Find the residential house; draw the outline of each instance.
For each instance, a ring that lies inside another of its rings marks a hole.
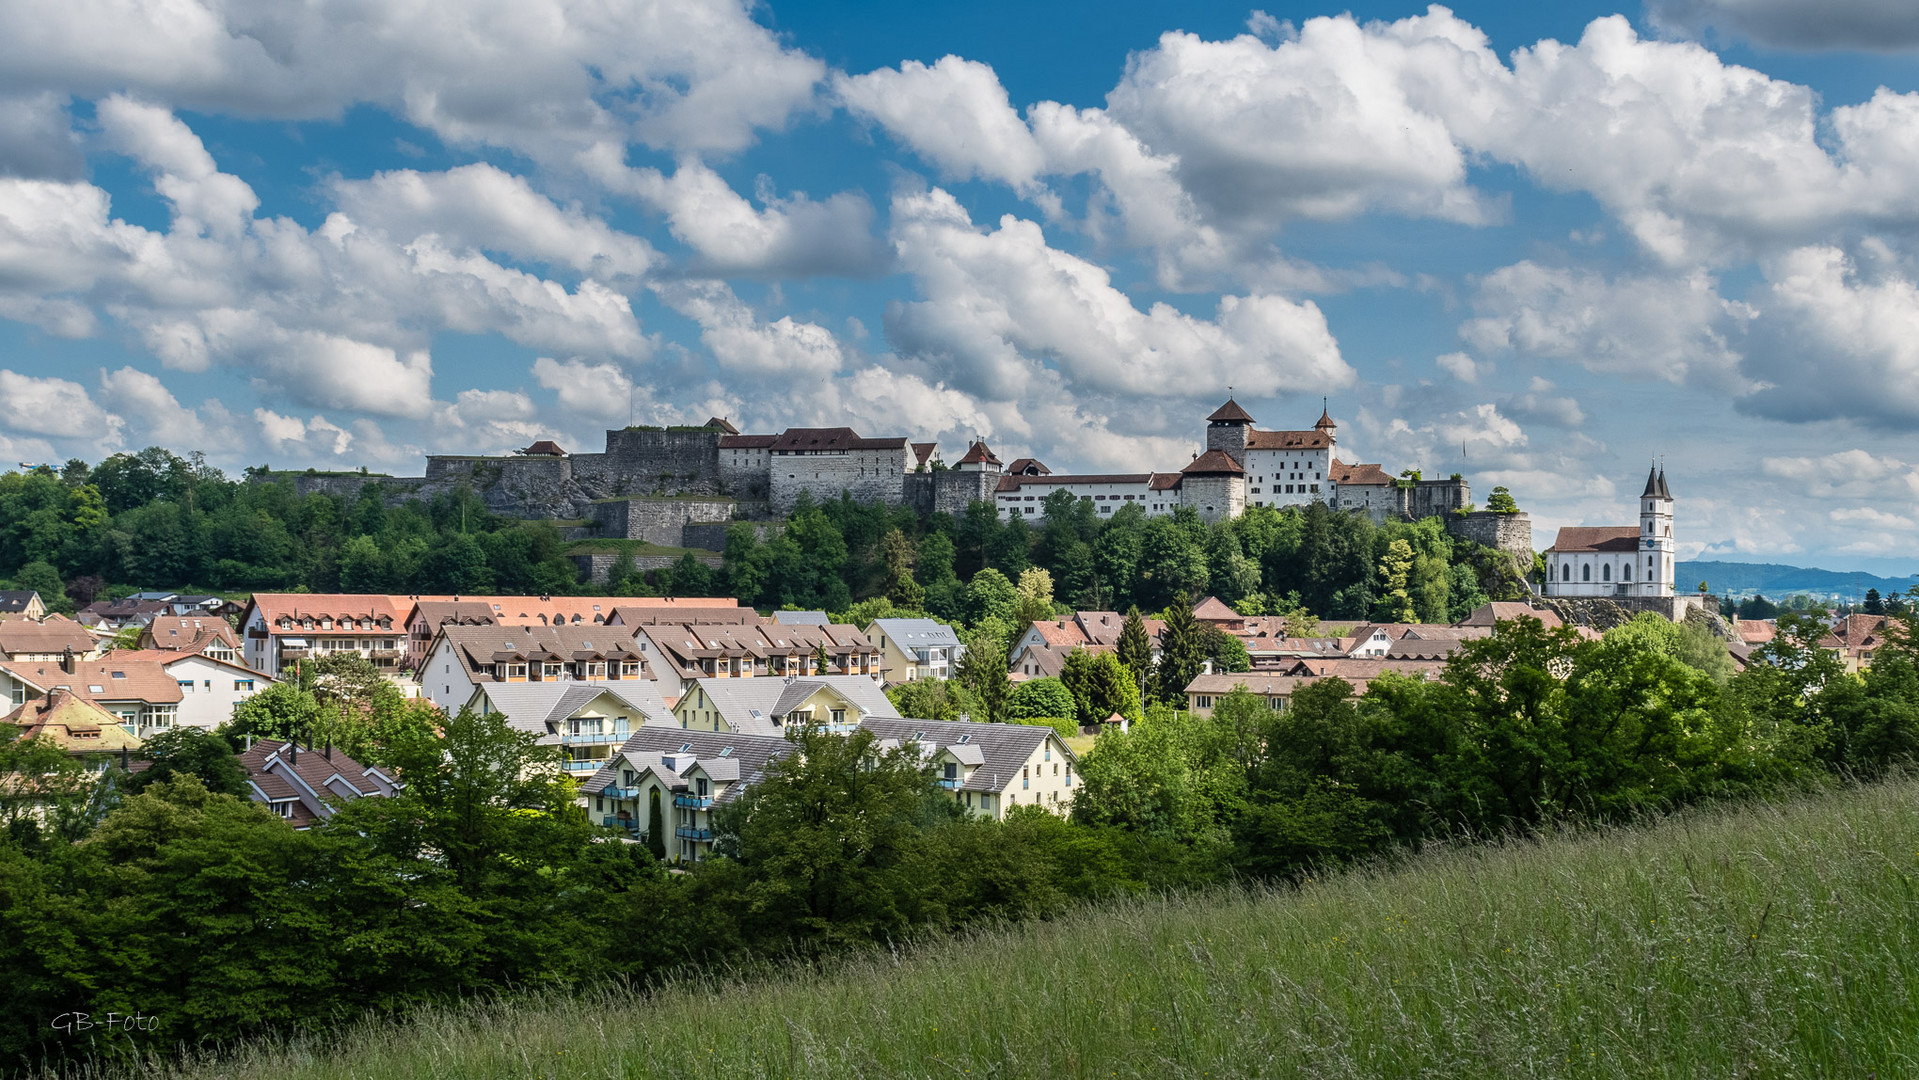
[[[537,735],[540,745],[561,746],[563,767],[569,774],[584,775],[605,766],[611,749],[625,743],[634,729],[649,723],[677,727],[676,721],[652,682],[640,678],[615,682],[581,682],[561,681],[478,684],[467,704],[482,715],[501,714],[512,728]]]
[[[952,627],[932,619],[884,618],[873,620],[865,635],[881,653],[881,665],[888,683],[897,683],[922,679],[947,679],[952,677],[964,649]]]
[[[615,613],[614,624],[633,628],[635,640],[661,685],[661,693],[670,699],[682,694],[693,679],[830,674],[861,675],[877,682],[882,676],[882,653],[857,628],[844,624],[794,624],[754,616],[747,621],[682,623],[623,608]],[[823,671],[818,663],[822,652],[828,661]]]
[[[250,796],[301,831],[332,816],[337,803],[367,797],[391,797],[402,785],[383,769],[362,765],[329,745],[320,750],[278,740],[262,740],[252,743],[237,759],[245,772]]]
[[[228,622],[219,616],[160,616],[142,630],[136,647],[142,650],[197,653],[228,663],[242,663],[239,637]]]
[[[999,819],[1019,805],[1036,805],[1061,814],[1069,812],[1076,784],[1077,758],[1052,727],[1015,724],[991,724],[899,718],[869,717],[859,725],[877,735],[882,746],[916,746],[934,764],[937,781],[968,814]]]
[[[121,724],[120,719],[89,698],[66,688],[55,688],[44,695],[15,706],[0,722],[18,728],[21,739],[48,737],[66,753],[78,757],[118,754],[140,748],[142,740]],[[103,771],[111,762],[104,756],[93,759],[95,767]]]
[[[0,690],[15,707],[62,690],[87,700],[115,717],[129,731],[142,739],[175,725],[184,694],[178,681],[158,661],[141,659],[125,660],[111,654],[103,660],[19,661],[0,662]]]
[[[711,853],[713,837],[712,811],[731,802],[762,779],[769,763],[793,750],[793,744],[783,738],[641,726],[610,756],[605,765],[580,785],[581,801],[593,820],[643,842],[649,838],[651,807],[656,798],[661,808],[661,846],[671,860],[698,861]]]
[[[814,723],[833,731],[847,731],[871,717],[897,717],[899,712],[871,678],[863,675],[816,675],[781,678],[736,678],[704,677],[693,680],[674,706],[674,715],[682,728],[778,737],[794,724]]]
[[[420,672],[423,695],[445,710],[454,711],[471,701],[478,686],[496,684],[629,682],[652,678],[627,629],[613,625],[547,626],[445,625],[440,628]]]
[[[107,654],[102,660],[123,667],[129,663],[157,663],[180,689],[181,697],[173,724],[211,730],[230,720],[235,706],[275,682],[271,677],[247,667],[235,660],[218,660],[211,652],[189,652],[151,649],[147,650],[119,650]]]
[[[1734,619],[1733,629],[1736,639],[1741,643],[1754,648],[1770,643],[1777,634],[1777,624],[1775,620],[1760,620]]]
[[[676,613],[697,613],[701,617],[745,619],[757,616],[751,608],[740,608],[733,598],[583,597],[537,596],[393,596],[407,631],[407,668],[421,672],[429,648],[441,625],[566,626],[591,626],[609,623],[617,607],[648,609]]]
[[[1009,668],[1015,678],[1058,676],[1067,655],[1077,648],[1093,655],[1115,650],[1124,627],[1125,615],[1110,611],[1081,611],[1070,616],[1036,621],[1013,644]],[[1164,627],[1162,619],[1143,619],[1155,664],[1160,656],[1160,640]]]
[[[1820,647],[1836,650],[1846,671],[1856,673],[1870,667],[1874,656],[1887,642],[1887,617],[1882,615],[1854,614],[1844,616],[1835,621],[1830,633],[1819,641]]]
[[[1242,673],[1209,673],[1196,676],[1185,688],[1189,710],[1196,716],[1209,717],[1220,698],[1237,689],[1243,689],[1262,698],[1267,706],[1276,711],[1283,711],[1290,707],[1290,699],[1297,688],[1311,683],[1314,679],[1291,676],[1276,676],[1261,672]]]
[[[389,596],[380,594],[313,594],[255,593],[241,616],[245,666],[280,678],[302,661],[343,653],[358,655],[386,673],[397,673],[405,653],[405,623]]]
[[[80,659],[92,659],[102,654],[102,643],[80,623],[58,614],[37,620],[23,617],[0,620],[0,659],[20,661],[59,661],[70,655]]]
[[[171,605],[160,601],[124,598],[116,600],[97,600],[79,609],[75,617],[81,624],[96,630],[117,631],[130,626],[144,627],[158,617],[175,613]]]
[[[23,615],[30,619],[43,619],[47,613],[43,600],[36,590],[0,590],[0,615]]]

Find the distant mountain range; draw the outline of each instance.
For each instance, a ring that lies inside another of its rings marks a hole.
[[[1860,598],[1869,589],[1877,589],[1882,596],[1903,593],[1919,584],[1919,575],[1902,578],[1885,578],[1862,572],[1844,572],[1776,564],[1756,564],[1715,561],[1682,561],[1675,565],[1675,586],[1681,592],[1691,592],[1702,579],[1707,582],[1711,593],[1722,596],[1728,592],[1744,595],[1758,593],[1777,598],[1798,594]]]

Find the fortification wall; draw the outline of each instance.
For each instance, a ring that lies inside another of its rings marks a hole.
[[[733,526],[742,522],[735,521],[723,523],[690,523],[682,527],[680,540],[677,546],[712,551],[724,551],[727,535]],[[764,542],[783,531],[783,523],[775,521],[753,521],[745,523],[752,527],[760,541]]]
[[[718,444],[720,433],[713,430],[678,431],[631,428],[606,431],[606,452],[597,454],[576,454],[571,458],[574,480],[590,499],[609,498],[627,495],[722,495]]]
[[[1447,532],[1485,547],[1509,552],[1520,560],[1522,568],[1529,570],[1533,562],[1534,552],[1530,519],[1526,513],[1497,513],[1489,511],[1476,511],[1468,514],[1447,514],[1443,518]]]
[[[1209,523],[1238,516],[1244,512],[1246,503],[1246,484],[1241,476],[1198,476],[1188,475],[1181,480],[1180,497],[1182,505],[1190,507],[1198,513],[1202,521]]]
[[[1471,504],[1470,486],[1463,478],[1438,480],[1420,480],[1408,488],[1400,488],[1399,513],[1414,520],[1441,515],[1464,509]]]
[[[1002,474],[998,468],[990,468],[980,471],[949,469],[935,471],[925,474],[930,477],[930,511],[960,517],[974,500],[994,504],[996,487]]]
[[[718,450],[718,465],[721,488],[724,493],[745,501],[764,502],[770,498],[769,476],[771,459],[770,451],[757,448]]]
[[[791,512],[802,491],[809,492],[816,502],[838,499],[843,492],[849,492],[856,502],[880,502],[897,506],[903,499],[906,449],[852,452],[842,454],[814,454],[775,456],[771,459],[770,501],[775,514],[783,516]]]
[[[597,585],[607,585],[612,567],[619,561],[620,556],[611,554],[569,555],[580,580]],[[632,559],[636,569],[643,571],[663,570],[681,561],[679,556],[641,556]],[[697,560],[716,569],[720,567],[722,561],[718,555],[695,555]]]
[[[291,481],[295,492],[300,495],[327,494],[348,501],[357,500],[363,488],[369,484],[379,485],[388,504],[394,505],[414,497],[427,488],[427,480],[417,477],[396,477],[367,474],[343,475],[329,475],[294,473],[269,473],[264,482]]]
[[[731,500],[718,497],[683,497],[636,497],[597,501],[589,504],[590,516],[600,524],[599,535],[603,537],[621,537],[640,540],[660,546],[697,546],[683,543],[683,529],[691,523],[721,523],[733,520],[734,505]]]
[[[935,512],[936,487],[936,479],[943,471],[929,471],[906,474],[903,478],[902,502],[922,516]]]

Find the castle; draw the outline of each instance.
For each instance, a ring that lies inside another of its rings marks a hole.
[[[773,522],[789,513],[804,494],[819,502],[849,494],[857,501],[909,506],[923,514],[962,514],[974,501],[993,505],[1004,519],[1035,518],[1046,495],[1062,489],[1090,499],[1101,516],[1133,503],[1149,516],[1168,515],[1184,505],[1209,522],[1237,517],[1249,507],[1301,506],[1318,501],[1336,509],[1366,512],[1376,520],[1446,516],[1449,530],[1532,559],[1530,526],[1524,515],[1467,514],[1471,492],[1464,478],[1396,480],[1377,464],[1345,464],[1336,458],[1336,425],[1326,411],[1310,431],[1260,431],[1244,408],[1231,398],[1206,420],[1205,450],[1177,472],[1056,476],[1040,461],[1024,457],[1006,465],[979,439],[950,467],[942,461],[936,444],[900,437],[865,438],[850,428],[790,428],[777,434],[742,434],[729,421],[715,417],[698,426],[608,429],[603,452],[570,454],[551,441],[539,441],[513,455],[432,455],[422,477],[283,473],[301,493],[324,492],[352,499],[371,482],[392,502],[470,489],[496,514],[560,522],[571,538],[626,538],[667,547],[721,550],[727,528],[735,521]]]

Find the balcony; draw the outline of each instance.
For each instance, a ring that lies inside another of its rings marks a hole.
[[[701,810],[710,809],[713,803],[712,797],[705,797],[685,795],[675,795],[674,800],[674,806]]]
[[[640,832],[637,822],[630,818],[621,818],[616,816],[608,815],[603,818],[603,827],[621,829],[636,835]]]
[[[677,838],[711,842],[714,832],[709,828],[704,828],[680,826],[675,828],[675,834]]]
[[[559,735],[563,744],[589,745],[623,743],[631,736],[628,732],[589,732],[569,733]]]
[[[602,790],[599,794],[606,798],[619,800],[624,799],[636,799],[639,795],[639,787],[626,787],[610,786]]]
[[[309,657],[311,650],[300,648],[282,648],[279,655],[282,663],[286,663],[305,659]]]
[[[965,783],[964,779],[958,778],[937,778],[936,783],[942,788],[951,791],[956,791]]]
[[[592,773],[608,763],[607,759],[567,759],[562,762],[563,770],[570,773]]]

